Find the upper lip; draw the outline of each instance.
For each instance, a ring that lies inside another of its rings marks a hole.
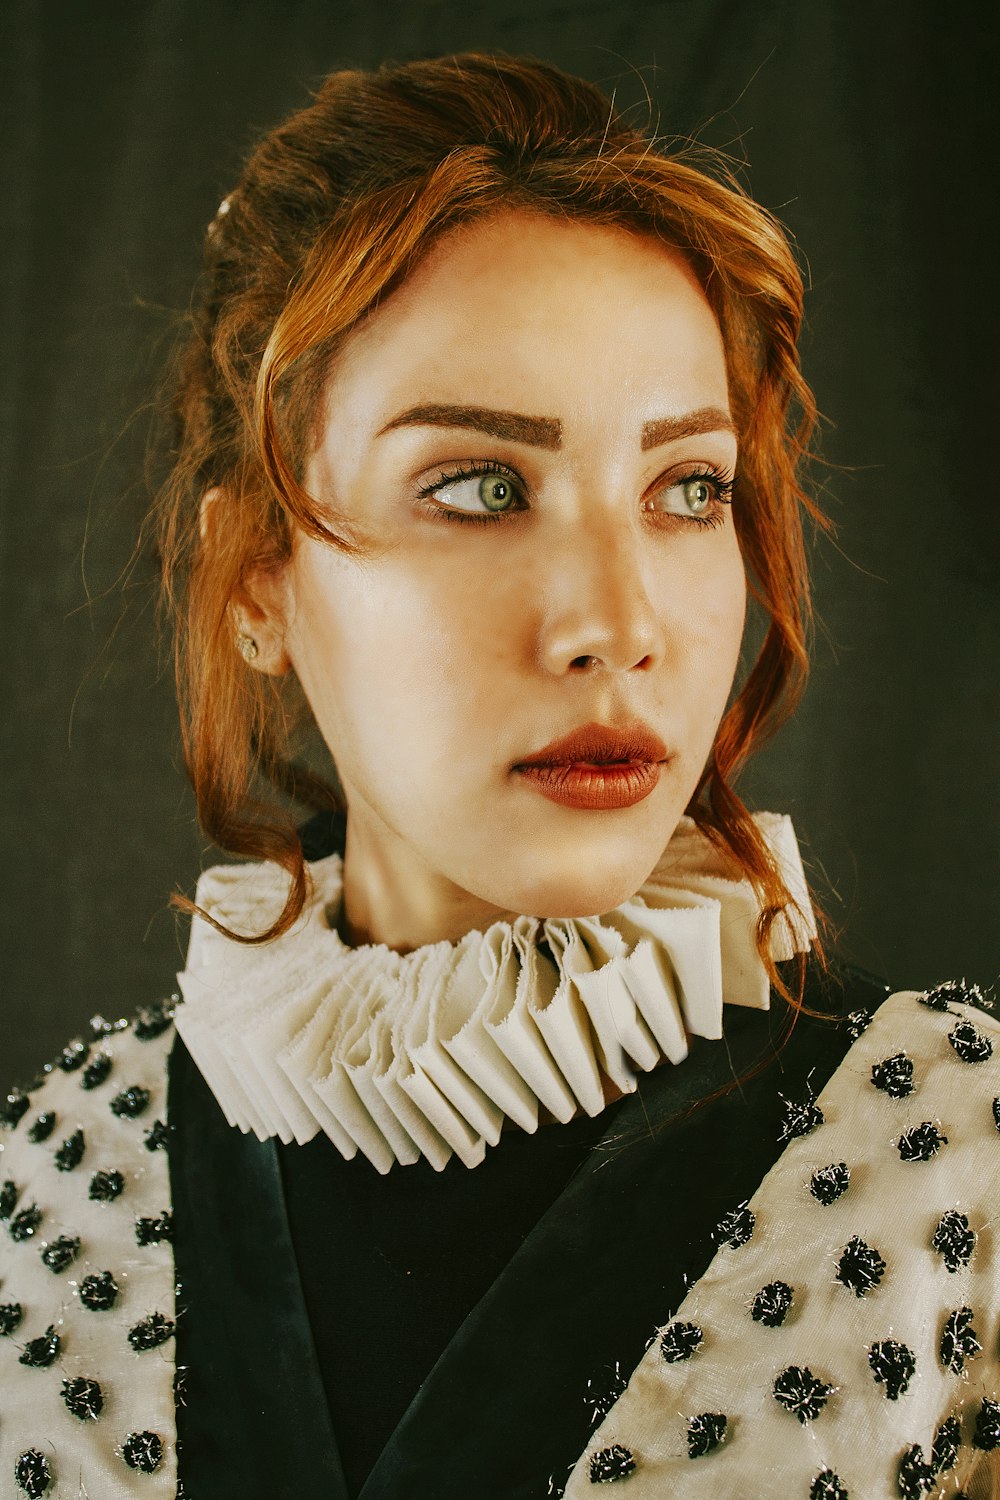
[[[516,763],[515,769],[524,766],[580,763],[647,762],[661,761],[667,758],[667,748],[659,736],[648,726],[637,720],[613,727],[591,722],[576,729]]]

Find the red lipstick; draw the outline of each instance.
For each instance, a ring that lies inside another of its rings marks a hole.
[[[590,722],[513,765],[523,780],[548,799],[568,807],[589,810],[617,809],[632,806],[647,797],[657,784],[668,753],[663,741],[647,726],[636,720],[617,729]]]

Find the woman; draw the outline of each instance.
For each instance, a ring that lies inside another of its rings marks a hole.
[[[999,1438],[998,1295],[989,1224],[997,1182],[996,1024],[964,984],[904,996],[808,960],[816,929],[790,823],[745,811],[729,780],[793,701],[804,670],[807,599],[799,475],[814,408],[796,362],[802,285],[780,228],[730,181],[656,148],[589,85],[534,62],[470,55],[329,78],[313,104],[263,141],[208,230],[205,278],[176,376],[174,469],[157,511],[167,600],[175,609],[185,746],[206,832],[245,861],[202,876],[179,1003],[101,1022],[5,1108],[1,1469],[17,1494],[575,1497],[614,1482],[636,1495],[989,1495]],[[770,623],[757,661],[738,675],[748,577]],[[297,726],[315,727],[336,764],[332,787],[294,758]],[[258,768],[278,792],[320,811],[304,826],[253,784]]]

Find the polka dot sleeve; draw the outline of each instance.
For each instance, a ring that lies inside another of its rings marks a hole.
[[[28,1091],[12,1090],[0,1102],[0,1496],[124,1500],[141,1492],[149,1500],[172,1500],[178,1488],[175,1447],[173,1338],[175,1306],[166,1112],[166,1062],[173,1036],[171,1003],[142,1010],[130,1021],[92,1021],[90,1035],[67,1046]]]
[[[568,1500],[594,1495],[596,1485],[621,1484],[630,1500],[751,1494],[764,1500],[879,1500],[1000,1494],[1000,1282],[997,1240],[1000,1196],[1000,1024],[975,1004],[982,996],[960,984],[920,994],[899,993],[885,1002],[867,1025],[859,1015],[854,1044],[820,1095],[787,1100],[782,1138],[789,1143],[750,1201],[732,1207],[717,1231],[718,1251],[704,1275],[653,1336],[644,1357],[575,1466],[564,1491]],[[651,1233],[658,1208],[650,1204]]]

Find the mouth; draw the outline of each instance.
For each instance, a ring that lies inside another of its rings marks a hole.
[[[615,729],[592,722],[554,742],[512,767],[522,782],[551,801],[572,808],[595,811],[627,808],[645,799],[657,785],[669,755],[665,744],[648,726],[637,722]]]

